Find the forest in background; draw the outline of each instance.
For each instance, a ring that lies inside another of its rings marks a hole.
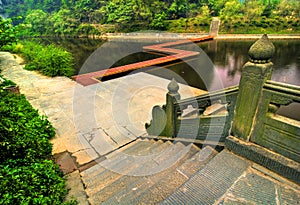
[[[0,13],[7,18],[14,18],[18,16],[23,17],[14,19],[13,23],[22,27],[21,31],[21,35],[26,36],[39,36],[43,35],[52,36],[87,36],[110,32],[128,32],[144,30],[158,30],[174,32],[185,32],[204,33],[208,31],[212,17],[219,17],[221,21],[220,33],[299,33],[300,11],[300,0],[166,0],[162,1],[156,0],[0,0]]]

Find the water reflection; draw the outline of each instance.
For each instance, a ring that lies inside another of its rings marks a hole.
[[[178,82],[185,83],[198,88],[209,90],[214,90],[238,84],[240,79],[242,66],[248,61],[248,51],[250,47],[255,41],[253,40],[212,40],[214,41],[204,42],[197,44],[191,44],[175,47],[177,48],[202,52],[198,58],[180,61],[170,65],[161,65],[161,67],[152,67],[140,70],[137,72],[145,72],[171,80],[174,76]],[[156,54],[143,52],[142,47],[146,45],[150,45],[162,43],[164,41],[155,41],[151,40],[143,41],[107,41],[87,39],[43,39],[47,43],[54,43],[60,45],[73,53],[75,60],[75,66],[79,74],[96,71],[126,64],[156,58],[162,56]],[[272,80],[296,85],[300,85],[300,40],[271,40],[275,46],[276,51],[272,60],[274,64]],[[287,107],[280,109],[279,114],[284,110],[299,110],[299,103],[295,106],[293,103],[293,108]],[[298,112],[289,112],[294,119],[300,119]],[[204,52],[200,51],[201,48]]]
[[[250,47],[255,41],[215,41],[198,44],[202,49],[206,52],[213,62],[218,73],[224,81],[224,85],[227,86],[238,84],[240,77],[242,65],[248,61],[248,51]],[[272,78],[272,80],[296,85],[300,85],[300,41],[292,40],[272,40],[273,43],[276,49],[276,51],[272,60],[274,64]],[[212,46],[215,49],[211,49]],[[209,45],[213,44],[214,46]]]
[[[85,73],[90,72],[139,61],[160,57],[160,55],[152,54],[143,52],[142,47],[146,45],[161,43],[165,41],[155,41],[151,40],[141,41],[107,41],[88,39],[44,39],[43,41],[47,43],[54,43],[60,45],[73,53],[75,60],[76,73]],[[253,40],[214,40],[212,41],[199,43],[186,45],[175,47],[180,49],[195,50],[203,49],[213,63],[215,72],[217,78],[221,78],[224,86],[225,87],[238,84],[240,79],[241,69],[244,63],[248,61],[248,51],[250,47],[255,41]],[[300,85],[300,40],[271,40],[275,46],[276,51],[272,61],[274,64],[272,80],[296,85]],[[182,64],[178,63],[177,64],[166,66],[167,69],[171,70],[180,75],[185,75],[184,79],[190,79],[191,85],[201,88],[203,88],[203,82],[195,83],[200,78],[195,78],[195,74],[187,63]],[[148,71],[162,77],[166,77],[158,72],[156,67],[154,71]],[[87,61],[92,54],[95,59],[87,64]],[[105,52],[96,51],[105,46]],[[147,72],[147,68],[142,70]],[[205,75],[201,78],[207,78]]]

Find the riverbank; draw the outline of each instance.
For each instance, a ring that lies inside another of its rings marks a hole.
[[[107,39],[160,39],[182,39],[197,38],[209,35],[206,33],[179,33],[157,32],[150,33],[144,32],[135,32],[133,33],[107,33],[100,36],[100,38]],[[231,39],[241,40],[252,39],[258,39],[264,34],[220,34],[214,38],[220,40]],[[272,39],[284,40],[285,39],[292,39],[299,40],[300,38],[300,34],[268,34],[269,38]]]
[[[140,40],[177,40],[194,38],[198,38],[209,35],[206,33],[180,33],[158,32],[134,32],[132,33],[106,33],[101,35],[83,36],[33,36],[31,37],[27,36],[21,38],[24,39],[80,39],[98,39],[109,40],[113,39]],[[217,36],[215,36],[215,39],[220,40],[255,40],[260,38],[263,34],[220,34]],[[298,34],[268,34],[269,39],[282,40],[300,40],[300,33]]]

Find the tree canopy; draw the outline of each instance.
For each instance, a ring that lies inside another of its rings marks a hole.
[[[106,32],[105,28],[112,28],[114,25],[114,31],[130,31],[144,29],[157,29],[164,30],[169,29],[170,25],[182,24],[178,27],[195,27],[200,24],[197,20],[201,20],[204,24],[214,16],[218,16],[225,22],[223,28],[229,32],[233,30],[234,26],[238,27],[242,24],[246,24],[258,27],[271,27],[279,21],[284,21],[287,25],[282,25],[282,29],[295,29],[293,25],[299,22],[300,14],[300,1],[294,0],[162,0],[74,0],[2,0],[2,15],[9,17],[19,16],[23,16],[23,20],[17,23],[25,23],[28,32],[27,35],[59,35],[63,34],[68,35],[85,35],[96,34],[102,31]],[[181,19],[188,19],[185,21],[178,21],[178,23],[170,23],[170,21],[176,21]]]

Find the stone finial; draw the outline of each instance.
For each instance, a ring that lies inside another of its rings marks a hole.
[[[250,62],[261,64],[265,63],[270,62],[275,52],[275,48],[273,44],[268,38],[267,34],[264,34],[261,39],[258,40],[250,47],[249,52]]]
[[[178,93],[179,87],[178,83],[176,82],[174,78],[173,78],[171,82],[169,83],[167,88],[168,88],[169,93],[175,94]]]

